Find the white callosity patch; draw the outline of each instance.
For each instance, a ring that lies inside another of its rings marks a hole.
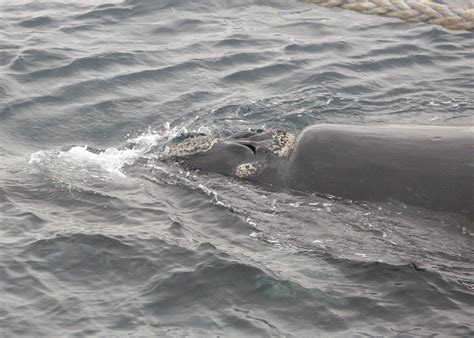
[[[239,165],[236,169],[236,176],[241,178],[245,178],[255,174],[258,170],[260,168],[260,164],[258,163],[246,163]]]
[[[277,156],[282,157],[288,157],[290,153],[294,146],[296,140],[296,136],[292,133],[284,131],[274,131],[272,134],[272,143],[269,147],[270,152]]]
[[[217,141],[217,139],[212,137],[207,136],[203,136],[188,140],[182,143],[178,144],[170,149],[168,155],[174,157],[179,157],[188,156],[194,154],[206,152],[210,150]]]

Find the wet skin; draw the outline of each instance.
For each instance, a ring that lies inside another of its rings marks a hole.
[[[258,134],[250,132],[242,132],[225,139],[216,140],[210,149],[179,157],[194,168],[217,172],[225,175],[236,176],[269,185],[302,191],[324,193],[355,200],[379,201],[391,198],[407,203],[433,209],[473,215],[474,195],[474,128],[465,127],[409,126],[360,126],[323,124],[309,127],[303,130],[285,152],[278,151],[282,145],[275,136],[275,131]]]

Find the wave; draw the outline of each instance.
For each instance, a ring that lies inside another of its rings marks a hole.
[[[449,31],[439,27],[407,24],[398,20],[328,9],[293,1],[270,0],[176,1],[134,0],[117,1],[39,2],[5,0],[0,3],[0,222],[0,292],[2,299],[0,326],[8,336],[94,335],[247,335],[252,336],[321,335],[473,335],[472,314],[473,300],[472,231],[464,218],[410,207],[394,201],[378,204],[349,201],[330,196],[277,190],[268,186],[186,168],[162,158],[171,144],[196,133],[222,137],[247,129],[283,128],[298,131],[314,123],[470,124],[472,119],[472,33]]]

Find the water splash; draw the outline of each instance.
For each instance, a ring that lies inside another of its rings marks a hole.
[[[111,179],[127,177],[124,168],[131,165],[141,158],[146,157],[155,157],[161,153],[166,153],[169,149],[168,144],[181,135],[193,133],[205,134],[210,133],[209,127],[200,127],[195,130],[188,130],[186,127],[180,126],[171,127],[169,123],[166,123],[163,130],[159,131],[149,129],[138,136],[127,139],[123,145],[119,147],[111,147],[104,150],[95,149],[86,145],[82,146],[73,146],[63,150],[53,150],[49,151],[41,150],[30,155],[28,159],[28,164],[51,171],[61,172],[65,173],[70,172],[75,172],[86,173],[92,176]]]

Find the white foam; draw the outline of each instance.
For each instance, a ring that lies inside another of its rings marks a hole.
[[[48,152],[42,151],[38,151],[38,152],[31,154],[28,159],[28,164],[38,164],[43,163],[48,154]]]
[[[120,176],[125,176],[121,169],[127,164],[131,164],[138,157],[138,152],[132,149],[121,150],[114,148],[109,148],[102,152],[96,153],[89,151],[87,146],[82,147],[76,146],[67,151],[58,153],[58,159],[68,162],[75,166],[84,168],[91,167],[97,168],[104,172],[116,174]]]
[[[86,145],[84,146],[76,146],[64,151],[45,151],[41,150],[30,155],[28,159],[29,164],[45,167],[50,170],[61,171],[59,170],[72,171],[82,170],[90,173],[109,174],[106,176],[125,177],[123,169],[126,165],[130,165],[155,147],[183,132],[182,128],[171,128],[166,123],[164,132],[160,133],[150,130],[136,137],[128,139],[125,144],[125,147],[119,148],[110,147],[102,151],[95,151]]]

